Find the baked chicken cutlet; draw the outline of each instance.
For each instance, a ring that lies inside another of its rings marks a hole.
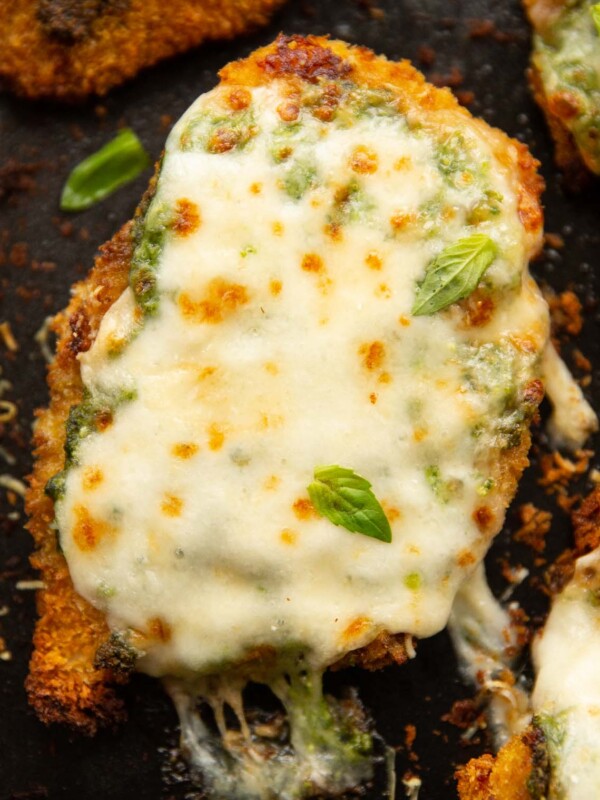
[[[536,163],[524,146],[471,116],[448,91],[434,88],[407,62],[393,63],[366,50],[318,37],[281,36],[271,45],[223,69],[219,86],[196,101],[171,132],[158,171],[136,215],[103,249],[89,277],[75,287],[71,305],[57,318],[58,352],[49,374],[51,401],[36,426],[36,464],[27,501],[44,588],[28,686],[30,700],[44,721],[64,720],[90,733],[120,712],[113,685],[136,669],[165,680],[180,712],[186,750],[217,795],[263,796],[265,784],[279,797],[345,790],[369,776],[372,739],[356,711],[321,695],[324,669],[349,663],[375,667],[414,656],[413,638],[431,636],[445,627],[457,590],[474,571],[498,531],[527,459],[530,422],[543,395],[549,330],[547,306],[527,269],[543,233]],[[241,692],[248,680],[268,684],[286,709],[291,734],[280,750],[245,722]],[[200,700],[210,703],[223,740],[217,744],[195,711]],[[240,726],[232,732],[222,711],[233,708]]]
[[[284,0],[172,0],[167,4],[158,0],[3,0],[0,6],[0,81],[25,97],[77,101],[89,95],[104,95],[108,90],[134,76],[142,69],[208,40],[229,39],[265,24]]]
[[[555,144],[555,160],[564,171],[569,184],[573,189],[581,187],[591,174],[600,175],[600,7],[589,0],[524,0],[525,8],[534,29],[530,79],[535,98],[545,115]]]

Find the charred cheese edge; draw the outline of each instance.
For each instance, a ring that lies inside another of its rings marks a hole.
[[[429,636],[445,626],[455,594],[480,561],[499,527],[526,459],[530,420],[542,396],[543,356],[548,340],[548,311],[526,267],[541,238],[540,183],[526,148],[472,117],[445,91],[434,89],[407,63],[392,64],[368,51],[317,38],[280,37],[275,44],[222,71],[222,84],[196,102],[173,129],[154,189],[134,225],[129,287],[93,325],[79,356],[79,402],[66,421],[64,468],[50,480],[60,541],[76,591],[106,618],[113,635],[142,671],[169,678],[183,719],[193,693],[232,701],[246,677],[268,678],[287,708],[294,706],[279,678],[300,660],[304,694],[318,696],[305,681],[350,651],[367,645],[384,632]],[[367,479],[391,527],[392,542],[383,542],[333,524],[312,506],[308,492],[316,467],[337,464]],[[493,255],[478,283],[425,316],[413,313],[427,274],[461,243],[488,240]],[[359,767],[343,785],[316,779],[314,764],[299,777],[338,791],[363,775]],[[40,504],[33,526],[38,535],[49,510]],[[45,540],[49,589],[57,574]],[[44,432],[60,429],[52,415],[41,418]],[[59,408],[59,376],[53,372],[54,404]]]

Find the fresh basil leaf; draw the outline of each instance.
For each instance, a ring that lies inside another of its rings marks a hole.
[[[371,490],[371,483],[352,470],[334,465],[316,467],[314,471],[314,482],[307,487],[310,498],[317,512],[338,526],[344,527],[349,531],[363,534],[387,543],[391,542],[392,536],[389,522],[379,502]]]
[[[427,266],[424,278],[417,286],[415,300],[412,310],[414,316],[431,315],[468,296],[474,291],[485,272],[494,260],[497,252],[496,244],[486,234],[474,234],[459,240],[445,248]]]
[[[600,3],[596,3],[590,7],[590,12],[597,31],[600,36]]]
[[[111,141],[95,153],[86,158],[71,171],[61,194],[60,207],[62,211],[82,211],[92,206],[135,178],[150,165],[150,159],[135,133],[129,129],[124,129]]]

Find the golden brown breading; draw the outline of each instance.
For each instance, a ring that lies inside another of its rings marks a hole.
[[[83,398],[77,355],[90,348],[104,314],[127,285],[132,249],[132,223],[128,223],[104,246],[89,277],[75,287],[72,303],[54,322],[59,337],[57,356],[49,371],[50,407],[39,414],[35,435],[36,462],[28,496],[29,525],[38,549],[33,562],[40,569],[45,585],[38,598],[39,619],[34,638],[35,649],[27,686],[32,704],[44,721],[66,721],[91,734],[99,724],[110,722],[119,706],[110,684],[124,678],[94,665],[96,650],[110,637],[104,618],[75,592],[53,528],[53,503],[44,493],[45,483],[64,466],[65,424],[70,408]],[[408,62],[393,63],[375,56],[371,51],[316,37],[279,37],[275,43],[256,52],[250,58],[229,65],[220,72],[222,84],[257,86],[278,77],[289,80],[291,88],[302,80],[315,84],[348,75],[358,84],[394,90],[403,103],[433,111],[445,108],[479,126],[447,90],[434,89]],[[498,488],[496,506],[481,506],[481,534],[489,538],[495,532],[527,461],[530,434],[525,430],[519,445],[499,456],[494,477]],[[518,155],[519,214],[525,229],[537,235],[542,221],[539,199],[542,183],[536,172],[537,163],[524,146],[514,142]],[[402,663],[408,657],[403,633],[395,637],[383,631],[369,646],[346,656],[341,665],[350,663],[376,669],[392,662]],[[486,135],[503,163],[512,164],[505,152],[510,140],[502,133],[486,127]],[[528,387],[527,402],[535,408],[544,393],[538,380]],[[154,180],[137,213],[141,213],[153,192]]]
[[[531,726],[522,735],[513,737],[499,752],[495,758],[488,754],[472,760],[457,770],[456,775],[460,800],[532,800],[532,797],[543,797],[547,771],[547,759],[543,735],[539,729]]]
[[[540,73],[533,64],[528,71],[529,81],[534,98],[544,114],[555,146],[554,155],[556,163],[564,173],[567,184],[574,191],[583,188],[589,183],[590,175],[582,158],[573,136],[565,125],[561,116],[561,105],[552,101],[545,93]]]
[[[159,0],[4,0],[0,5],[0,77],[16,92],[31,98],[55,98],[61,100],[80,100],[90,94],[103,95],[111,88],[134,76],[140,70],[172,55],[183,52],[206,40],[230,39],[247,30],[266,24],[274,11],[284,0],[172,0],[167,4]]]

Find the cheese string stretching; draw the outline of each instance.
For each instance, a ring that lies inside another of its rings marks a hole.
[[[375,748],[360,706],[322,697],[321,676],[326,667],[351,663],[373,668],[414,655],[413,638],[432,635],[445,626],[456,592],[480,562],[501,523],[528,455],[530,422],[541,399],[549,328],[547,306],[526,269],[541,240],[540,180],[527,148],[470,116],[447,91],[430,87],[410,65],[377,58],[370,51],[315,37],[280,37],[275,43],[222,70],[219,87],[198,99],[172,130],[159,171],[134,220],[110,242],[56,326],[61,338],[50,376],[51,404],[38,420],[36,468],[28,501],[44,583],[28,688],[34,706],[46,721],[65,719],[88,731],[114,717],[118,697],[109,686],[135,668],[166,679],[183,721],[187,748],[215,795],[265,796],[273,785],[282,797],[345,790],[370,776]],[[287,710],[290,737],[274,742],[245,721],[241,692],[249,680],[268,684]],[[212,707],[221,742],[210,733],[194,709],[200,698]],[[84,644],[73,662],[74,629]],[[224,711],[227,705],[239,720],[232,728]]]

